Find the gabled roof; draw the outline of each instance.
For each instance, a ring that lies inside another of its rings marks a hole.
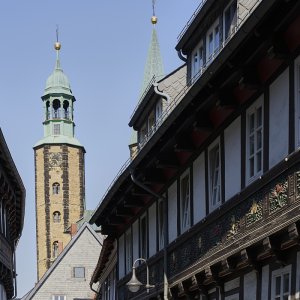
[[[78,240],[85,230],[88,230],[94,237],[98,242],[101,246],[103,243],[103,238],[94,231],[92,227],[89,223],[85,223],[79,230],[77,233],[71,240],[63,250],[51,266],[32,290],[28,293],[26,297],[21,298],[25,300],[30,300],[39,290],[47,280],[71,249]]]

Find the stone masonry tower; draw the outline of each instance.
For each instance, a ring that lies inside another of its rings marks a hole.
[[[44,119],[43,123],[44,131],[44,137],[34,146],[35,168],[36,217],[37,264],[37,273],[38,281],[42,277],[62,250],[70,240],[71,236],[67,232],[71,225],[83,216],[85,208],[85,184],[84,161],[85,149],[74,136],[74,114],[73,116],[75,98],[72,93],[69,82],[60,65],[59,53],[61,46],[59,42],[55,43],[56,55],[56,62],[54,70],[47,80],[44,94],[42,97],[44,112]]]

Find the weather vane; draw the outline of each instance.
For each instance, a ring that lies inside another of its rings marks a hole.
[[[58,39],[59,33],[59,29],[57,24],[56,26],[56,41],[54,47],[56,51],[57,49],[57,51],[61,49],[61,43],[59,41],[59,37]]]
[[[155,14],[155,4],[156,0],[152,0],[152,6],[153,14],[151,18],[151,22],[154,26],[157,22],[157,18]]]

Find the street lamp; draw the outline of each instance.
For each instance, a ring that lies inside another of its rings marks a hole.
[[[135,266],[138,261],[143,261],[146,265],[147,277],[147,281],[145,286],[147,291],[147,293],[149,293],[149,289],[155,287],[154,285],[150,285],[149,282],[149,269],[146,260],[142,258],[139,258],[135,260],[132,267],[132,277],[128,283],[126,284],[129,290],[130,291],[134,293],[139,291],[140,287],[144,285],[144,284],[139,281],[136,276],[135,271],[136,267]]]

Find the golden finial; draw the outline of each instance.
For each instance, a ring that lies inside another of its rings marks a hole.
[[[158,19],[157,18],[154,14],[151,18],[151,22],[154,26],[156,24]]]
[[[152,6],[153,14],[151,18],[151,22],[154,26],[156,24],[158,19],[157,18],[155,15],[155,0],[152,0]]]
[[[56,33],[56,41],[54,45],[55,50],[60,50],[61,48],[61,44],[58,40],[58,26],[57,24]]]

